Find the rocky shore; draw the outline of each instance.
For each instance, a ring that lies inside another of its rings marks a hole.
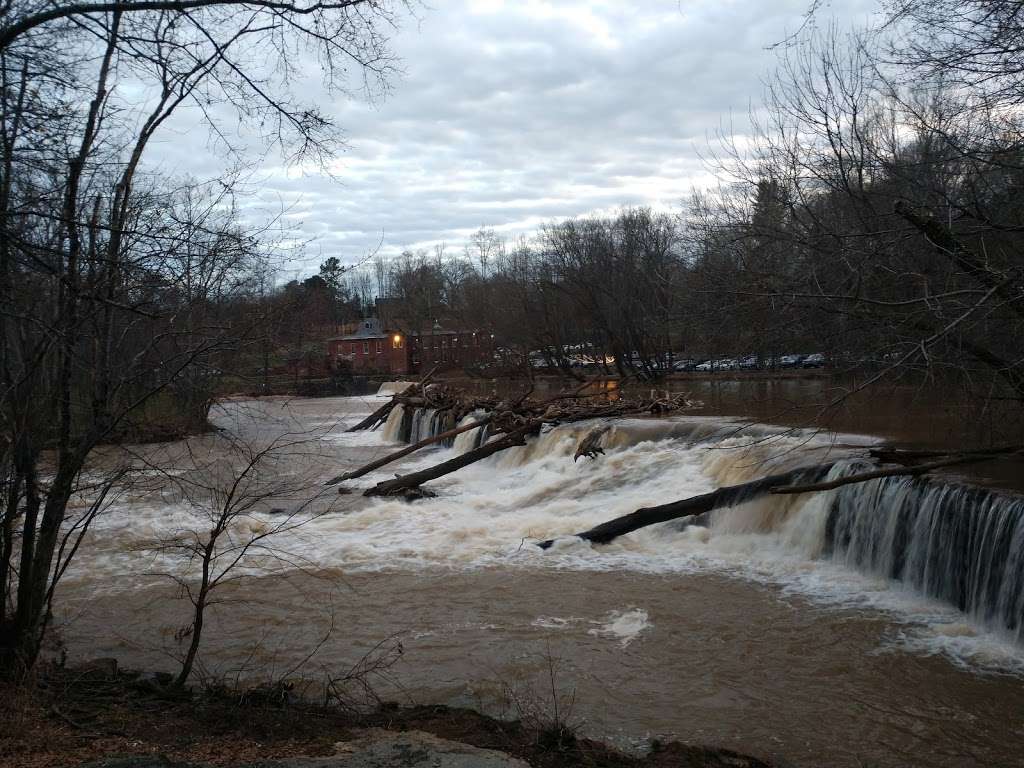
[[[609,745],[582,737],[565,724],[497,720],[472,710],[437,706],[400,707],[387,702],[370,712],[352,712],[279,696],[268,696],[218,687],[175,692],[161,687],[157,678],[118,670],[115,663],[101,663],[74,670],[50,669],[28,685],[0,684],[0,768],[528,768],[603,766],[614,768],[768,768],[769,762],[723,750],[679,743],[652,743],[646,755],[626,754]]]

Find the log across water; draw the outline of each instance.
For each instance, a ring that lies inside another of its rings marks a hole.
[[[596,544],[606,544],[621,536],[648,526],[690,516],[699,518],[718,508],[737,505],[768,494],[774,490],[795,484],[817,482],[826,476],[833,466],[829,464],[802,468],[787,472],[769,476],[745,484],[723,487],[708,493],[649,508],[642,508],[624,516],[608,521],[589,530],[575,535],[580,538]],[[548,549],[554,545],[555,538],[538,543],[539,548]],[[692,524],[701,524],[704,520],[695,519]]]
[[[401,475],[391,480],[381,482],[365,491],[365,496],[385,496],[398,495],[418,487],[424,483],[441,477],[509,448],[526,444],[526,435],[540,429],[541,423],[536,421],[527,424],[473,450],[460,455],[427,469],[405,475]]]

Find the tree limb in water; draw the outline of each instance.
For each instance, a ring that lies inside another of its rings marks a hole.
[[[411,396],[418,391],[422,391],[438,367],[435,366],[417,383],[411,385],[401,392],[396,394],[386,403],[381,406],[357,424],[347,429],[346,432],[352,432],[372,429],[385,420],[394,406],[400,402],[400,398]]]
[[[329,486],[360,477],[408,455],[424,447],[450,439],[460,434],[485,425],[490,422],[493,415],[489,414],[473,422],[452,429],[432,437],[427,438],[381,458],[350,472],[339,475],[325,482]]]
[[[954,454],[949,451],[904,449],[884,447],[870,448],[869,454],[880,462],[904,465],[914,465],[925,459],[938,459],[952,456],[977,457],[984,459],[1012,455],[1018,453],[1024,453],[1024,445],[1006,445],[990,448],[972,449],[959,451]]]
[[[396,477],[395,479],[381,482],[365,491],[364,496],[388,496],[401,494],[424,483],[454,472],[461,468],[508,448],[525,444],[527,434],[538,431],[544,422],[538,420],[533,420],[480,447],[457,456],[447,461],[424,470]]]
[[[900,476],[915,476],[937,469],[986,461],[991,459],[1023,452],[1024,448],[1014,447],[1000,449],[963,453],[928,462],[894,467],[882,468],[818,483],[785,486],[770,489],[770,494],[795,494],[831,490],[847,485],[860,483],[882,478]]]
[[[647,526],[689,516],[700,516],[719,508],[734,506],[767,495],[787,495],[825,491],[881,478],[899,476],[917,476],[939,468],[974,463],[1000,457],[1024,453],[1024,446],[1010,446],[998,448],[966,452],[954,455],[928,452],[905,452],[907,456],[938,455],[944,457],[929,462],[888,468],[881,468],[827,481],[822,480],[835,464],[806,467],[733,486],[724,487],[708,493],[655,507],[639,509],[632,513],[609,521],[575,536],[599,544],[608,543],[618,537]],[[538,543],[542,549],[549,549],[556,541],[552,539]],[[900,452],[886,451],[887,457]],[[693,523],[705,522],[705,518]]]
[[[604,450],[601,445],[602,437],[611,429],[610,425],[606,425],[592,429],[580,442],[573,457],[574,463],[582,456],[592,459],[604,454]]]
[[[772,488],[796,483],[814,482],[827,475],[832,464],[800,468],[788,472],[765,477],[748,483],[720,488],[715,491],[654,507],[639,509],[631,513],[604,523],[584,532],[576,534],[577,537],[598,544],[605,544],[623,535],[648,526],[684,517],[703,514],[718,508],[733,506],[768,494]],[[549,549],[556,541],[552,539],[538,543],[542,549]]]

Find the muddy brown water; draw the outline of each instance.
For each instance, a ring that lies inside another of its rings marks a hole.
[[[700,458],[645,442],[608,455],[604,465],[575,465],[552,446],[551,455],[471,470],[440,485],[441,497],[421,506],[337,496],[319,502],[331,511],[300,537],[287,541],[293,567],[277,562],[223,589],[204,638],[202,663],[212,673],[254,682],[290,672],[315,682],[348,669],[381,643],[401,642],[402,658],[374,682],[387,699],[475,706],[497,715],[551,714],[553,700],[580,731],[640,749],[652,737],[720,745],[801,766],[1024,766],[1024,665],[975,665],[970,655],[943,652],[961,633],[972,643],[984,634],[967,619],[940,615],[941,643],[922,642],[933,635],[931,604],[901,612],[899,602],[874,599],[900,590],[871,580],[848,580],[842,570],[788,554],[758,554],[778,541],[726,536],[713,552],[702,542],[649,536],[594,552],[569,550],[559,559],[541,560],[521,552],[526,536],[543,531],[565,533],[647,503],[666,501],[711,487]],[[173,670],[177,631],[188,622],[188,606],[178,589],[153,573],[173,567],[146,544],[187,526],[202,531],[193,508],[161,480],[145,491],[125,495],[103,521],[59,594],[60,631],[72,658],[113,655],[126,666]],[[293,453],[274,471],[319,480],[389,449],[386,443],[339,437],[331,424],[347,423],[374,405],[371,399],[272,400],[246,405],[246,430],[265,437],[298,427],[326,429],[326,436]],[[176,477],[198,472],[176,445],[136,448],[180,465]],[[217,455],[216,435],[193,440],[191,454]],[[842,582],[842,595],[816,585]]]
[[[315,676],[342,671],[387,635],[399,635],[404,647],[403,659],[389,671],[399,686],[377,681],[387,699],[472,705],[496,714],[517,714],[516,696],[529,707],[538,699],[550,712],[549,661],[554,662],[558,695],[573,725],[629,746],[652,736],[719,745],[806,765],[1020,765],[1024,754],[1024,687],[1018,679],[967,672],[942,659],[879,649],[900,628],[869,612],[822,609],[759,585],[714,575],[657,576],[629,573],[510,573],[490,569],[469,574],[387,572],[321,581],[309,577],[258,581],[233,596],[252,601],[220,610],[210,632],[204,663],[229,673],[283,673],[327,633],[333,610],[336,630],[304,672]],[[160,650],[153,623],[172,629],[167,589],[155,586],[132,593],[75,600],[74,650],[108,653],[145,667],[171,668]],[[629,644],[597,632],[609,612],[642,605],[652,626]]]
[[[880,383],[862,391],[853,379],[815,371],[777,376],[755,373],[682,374],[652,385],[628,382],[621,387],[630,394],[687,393],[695,403],[690,414],[734,418],[753,423],[777,424],[797,428],[875,436],[893,447],[952,451],[1010,445],[1024,445],[1024,402],[988,392],[970,394],[951,384],[929,381],[914,384]],[[988,487],[1024,492],[1024,457],[1008,460],[998,460],[944,471],[947,476]],[[481,391],[522,391],[526,384],[467,380],[458,383]],[[535,390],[546,393],[574,389],[578,384],[554,377],[537,379]],[[620,390],[619,381],[609,380],[597,383],[593,389]]]

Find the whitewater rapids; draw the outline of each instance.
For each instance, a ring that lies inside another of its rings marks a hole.
[[[573,463],[573,452],[589,424],[566,426],[429,484],[439,496],[413,503],[361,496],[358,491],[393,475],[427,467],[489,438],[477,429],[349,483],[354,493],[341,495],[322,481],[402,447],[399,439],[434,435],[444,427],[430,411],[395,412],[377,432],[344,432],[384,400],[371,397],[227,402],[214,413],[219,427],[266,442],[284,433],[306,436],[274,469],[305,490],[269,499],[235,524],[240,539],[267,529],[287,510],[308,502],[309,522],[275,537],[276,556],[254,557],[213,626],[204,657],[212,667],[237,670],[239,658],[282,667],[304,657],[326,621],[342,623],[338,641],[323,649],[324,665],[345,664],[392,633],[407,647],[401,695],[494,708],[510,677],[546,678],[545,654],[560,654],[590,732],[640,743],[651,731],[763,753],[778,745],[779,756],[807,765],[907,764],[1002,764],[1024,749],[1024,727],[1014,718],[1024,705],[1024,655],[1019,636],[1020,499],[947,485],[924,489],[902,479],[803,497],[766,498],[716,513],[710,527],[652,526],[598,547],[572,535],[623,514],[797,466],[838,460],[837,473],[852,471],[870,438],[803,433],[715,418],[619,421],[604,438],[605,456]],[[223,463],[217,436],[203,436],[186,451],[176,444],[143,448],[170,470],[120,495],[90,533],[89,545],[66,576],[60,617],[73,648],[106,653],[146,668],[166,664],[172,636],[187,616],[159,575],[188,568],[156,543],[209,525],[202,499],[186,499],[172,480],[200,473],[187,457]],[[558,545],[545,552],[532,543],[554,537]],[[815,721],[827,709],[835,721]]]

